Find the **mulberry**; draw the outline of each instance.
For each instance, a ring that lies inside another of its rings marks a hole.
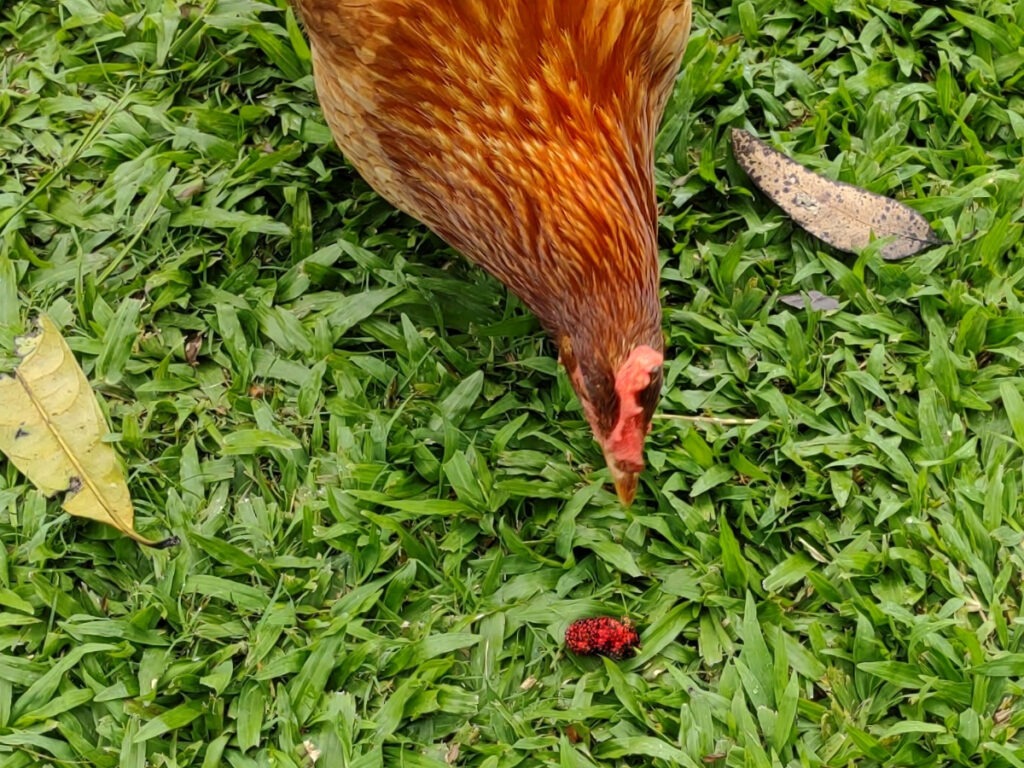
[[[618,620],[608,617],[599,617],[579,620],[571,624],[566,631],[565,642],[570,651],[579,655],[604,655],[617,660],[633,657],[640,643],[638,634],[628,619]]]

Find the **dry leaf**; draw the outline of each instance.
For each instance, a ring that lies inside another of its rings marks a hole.
[[[812,290],[805,293],[784,295],[780,297],[780,301],[790,306],[801,309],[809,307],[814,310],[831,310],[838,309],[840,305],[838,300],[815,290]]]
[[[456,764],[460,755],[461,750],[461,746],[459,742],[453,741],[447,748],[445,756],[445,763],[450,766]]]
[[[184,348],[184,352],[186,361],[190,366],[195,367],[198,365],[198,358],[202,345],[204,337],[203,332],[198,332],[188,338]]]
[[[59,331],[50,319],[43,315],[38,318],[36,331],[18,340],[16,352],[22,360],[11,375],[0,375],[0,451],[41,491],[48,496],[64,492],[62,505],[68,513],[111,525],[142,544],[163,549],[179,542],[176,536],[159,542],[148,540],[136,533],[133,528],[134,512],[127,484],[113,447],[103,440],[109,433],[103,414],[85,376]]]
[[[303,743],[303,747],[310,762],[310,764],[314,764],[318,761],[322,754],[321,750],[310,740],[307,739]]]
[[[868,246],[872,239],[885,239],[879,253],[885,260],[896,260],[908,257],[941,242],[922,215],[901,203],[848,184],[824,178],[805,168],[747,132],[733,128],[732,143],[736,160],[757,186],[803,228],[835,248],[854,253]]]

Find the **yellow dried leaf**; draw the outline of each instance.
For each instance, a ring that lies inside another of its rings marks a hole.
[[[59,331],[49,318],[40,315],[34,332],[18,340],[16,352],[22,360],[11,374],[0,375],[0,450],[40,491],[49,496],[64,492],[62,505],[68,513],[111,525],[142,544],[162,548],[176,544],[176,537],[160,541],[149,540],[134,532],[134,512],[128,488],[118,459],[111,445],[103,440],[109,431],[94,392]]]
[[[941,242],[923,216],[916,211],[894,200],[845,183],[827,179],[812,172],[745,131],[732,129],[733,152],[737,161],[758,187],[804,229],[837,249],[856,253],[869,245],[873,238],[884,240],[879,252],[884,259],[896,260],[908,257]]]

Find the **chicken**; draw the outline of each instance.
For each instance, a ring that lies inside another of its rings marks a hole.
[[[690,0],[293,0],[309,36],[318,97],[337,145],[367,182],[390,203],[423,222],[445,241],[508,286],[534,312],[553,339],[624,504],[632,503],[643,462],[643,446],[661,390],[664,345],[659,297],[653,158],[654,137],[681,61],[690,26]]]

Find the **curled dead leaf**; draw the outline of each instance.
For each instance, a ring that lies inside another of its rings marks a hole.
[[[446,750],[445,759],[445,763],[448,765],[455,765],[458,761],[460,755],[461,749],[460,743],[456,741],[452,741]]]
[[[994,723],[998,725],[1003,725],[1010,719],[1014,712],[1012,697],[1004,697],[997,708],[993,716]]]
[[[18,339],[16,352],[21,360],[11,375],[0,376],[0,451],[47,497],[63,493],[62,505],[69,514],[109,524],[143,545],[164,549],[180,542],[176,536],[158,542],[141,536],[134,529],[134,510],[122,469],[112,446],[105,440],[109,431],[95,394],[59,331],[49,318],[41,315],[32,333]]]
[[[873,239],[882,239],[881,256],[887,260],[899,260],[941,243],[928,222],[920,213],[897,201],[842,182],[827,179],[807,169],[746,131],[733,128],[731,137],[734,156],[739,164],[760,189],[804,229],[835,248],[855,253],[867,247]]]
[[[782,295],[779,300],[784,303],[790,306],[801,309],[808,308],[821,311],[838,309],[840,305],[839,300],[815,290],[812,290],[805,293]]]
[[[320,758],[322,754],[321,750],[309,738],[303,741],[303,749],[310,764],[315,764]]]
[[[530,676],[523,681],[520,686],[520,690],[526,691],[531,690],[537,684],[538,680],[535,676]]]
[[[186,362],[193,367],[198,366],[198,358],[202,345],[204,337],[203,332],[197,332],[188,338],[184,350]]]

